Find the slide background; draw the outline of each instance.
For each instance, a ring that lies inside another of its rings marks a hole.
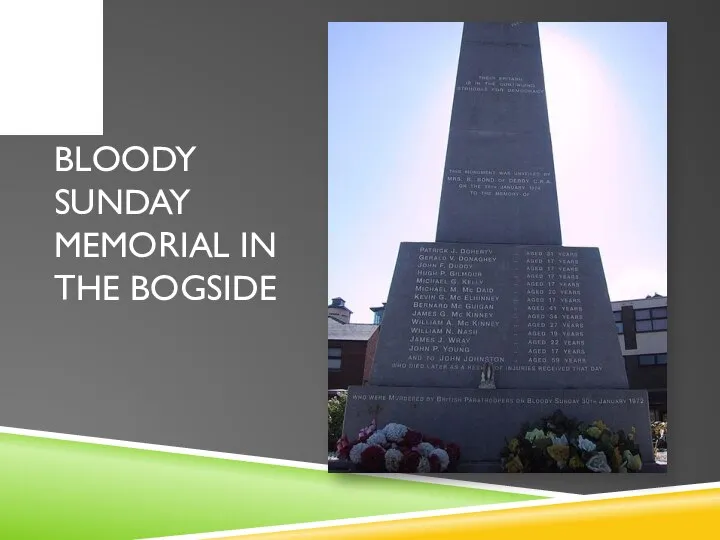
[[[383,20],[498,19],[579,19],[670,20],[670,224],[672,321],[670,332],[669,399],[673,425],[670,473],[666,476],[547,476],[463,475],[458,478],[584,493],[720,480],[720,465],[713,457],[719,435],[710,418],[720,367],[715,360],[715,270],[712,262],[715,176],[712,65],[713,28],[693,1],[671,10],[659,2],[605,3],[582,16],[576,3],[548,2],[541,7],[529,2],[454,2],[446,6],[428,2],[340,4],[329,2],[173,2],[105,1],[103,21],[103,136],[3,137],[0,152],[2,194],[0,198],[1,296],[0,425],[321,463],[325,460],[325,350],[327,211],[326,141],[327,25],[328,20]],[[54,273],[186,274],[197,273],[278,274],[277,302],[217,303],[62,302]],[[240,231],[277,232],[276,260],[55,260],[53,235],[58,231],[218,231],[230,247]],[[197,145],[189,173],[159,175],[110,173],[76,174],[54,172],[54,146],[80,145],[86,152],[99,145]],[[59,188],[192,188],[185,215],[178,217],[74,217],[54,215],[54,192]],[[41,103],[66,88],[52,77],[30,95]],[[25,79],[5,73],[4,78],[19,86]],[[39,9],[37,17],[55,14]]]

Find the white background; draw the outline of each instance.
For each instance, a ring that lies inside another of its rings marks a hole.
[[[0,135],[102,135],[103,118],[103,0],[0,0]]]

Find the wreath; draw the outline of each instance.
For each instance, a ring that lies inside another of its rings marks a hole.
[[[455,470],[460,457],[460,447],[453,443],[446,443],[440,439],[428,436],[399,423],[390,423],[378,430],[374,419],[370,425],[362,429],[355,440],[351,442],[344,434],[337,443],[337,457],[351,461],[358,471],[370,473],[437,473]]]
[[[527,472],[596,472],[612,473],[640,472],[643,463],[639,448],[635,441],[635,427],[628,434],[621,430],[615,431],[610,428],[600,419],[589,424],[567,417],[559,410],[533,425],[525,424],[516,437],[508,441],[501,452],[501,465],[504,472],[516,473]]]

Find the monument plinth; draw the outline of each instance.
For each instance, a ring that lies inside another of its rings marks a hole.
[[[400,248],[369,384],[373,385],[427,387],[479,388],[481,367],[488,362],[495,367],[496,388],[540,389],[567,388],[629,388],[599,252],[596,248],[534,247],[505,245],[432,243],[403,243]]]
[[[596,247],[562,247],[554,168],[538,30],[536,23],[465,23],[463,33],[435,243],[401,243],[368,386],[349,388],[343,433],[351,439],[374,420],[378,426],[398,422],[461,445],[464,464],[499,471],[499,453],[506,438],[513,437],[524,423],[535,421],[558,410],[589,423],[600,419],[617,430],[636,430],[636,439],[645,462],[653,462],[647,392],[629,389],[600,254]]]

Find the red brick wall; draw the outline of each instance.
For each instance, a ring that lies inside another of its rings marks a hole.
[[[328,389],[345,389],[351,385],[361,385],[363,380],[363,375],[365,364],[367,342],[357,341],[336,341],[328,340],[328,347],[340,347],[342,351],[341,362],[341,369],[336,371],[328,370]]]
[[[366,357],[364,366],[363,383],[366,383],[369,379],[375,355],[379,338],[380,328],[378,328],[373,334],[367,344]]]

